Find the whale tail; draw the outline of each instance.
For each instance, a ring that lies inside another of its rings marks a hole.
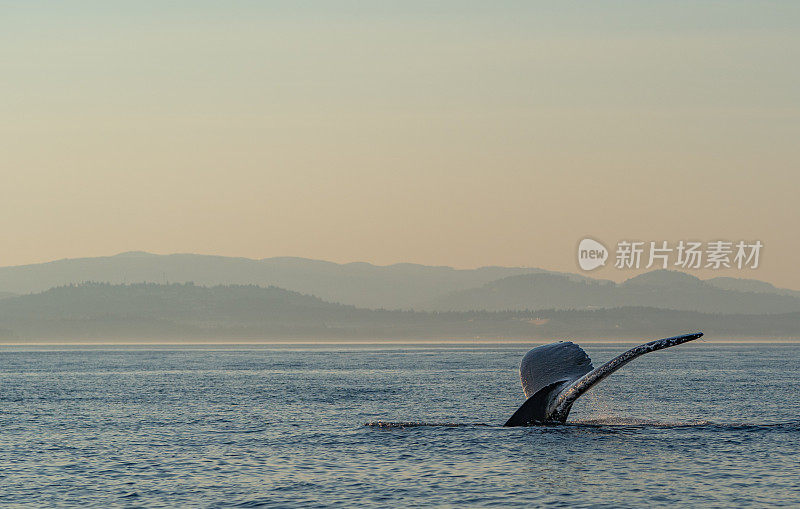
[[[526,426],[537,423],[556,422],[565,422],[574,402],[593,386],[635,358],[650,352],[674,346],[702,337],[702,332],[655,340],[633,348],[607,362],[595,370],[589,357],[579,346],[571,342],[560,342],[541,346],[531,350],[524,356],[520,366],[520,375],[524,392],[527,399],[505,424],[505,426]]]

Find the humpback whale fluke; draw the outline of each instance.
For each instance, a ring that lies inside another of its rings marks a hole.
[[[594,369],[589,356],[578,346],[571,342],[561,342],[540,346],[531,350],[524,356],[520,366],[520,375],[524,392],[527,399],[505,424],[505,426],[527,426],[532,424],[553,422],[564,423],[574,402],[594,385],[635,358],[647,353],[677,345],[702,337],[702,332],[695,333],[661,339],[637,346],[614,358],[598,368]]]

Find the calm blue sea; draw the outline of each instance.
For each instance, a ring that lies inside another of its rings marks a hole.
[[[567,425],[509,429],[501,426],[523,401],[518,372],[519,360],[532,345],[119,346],[43,347],[0,347],[0,505],[127,507],[381,507],[390,506],[717,507],[800,506],[800,344],[726,344],[706,340],[639,357],[577,402]],[[631,345],[583,344],[597,366]]]

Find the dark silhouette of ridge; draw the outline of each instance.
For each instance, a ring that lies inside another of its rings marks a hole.
[[[279,288],[250,285],[201,286],[190,283],[113,285],[105,283],[84,283],[59,287],[39,293],[0,299],[0,340],[8,342],[49,341],[143,341],[199,340],[212,341],[265,340],[343,340],[357,339],[375,341],[390,339],[518,339],[551,341],[555,338],[619,339],[656,337],[676,328],[691,330],[702,327],[711,338],[800,338],[800,313],[765,315],[742,314],[726,315],[637,307],[591,310],[428,312],[366,309],[326,302],[316,297]]]
[[[557,274],[531,274],[512,276],[487,283],[480,287],[450,293],[431,302],[427,308],[445,311],[484,310],[495,311],[515,309],[589,309],[640,306],[711,313],[734,313],[764,314],[800,311],[800,298],[787,293],[769,293],[726,289],[681,272],[661,270],[639,275],[619,284],[608,281],[582,280],[572,280]]]
[[[67,259],[33,265],[0,267],[0,290],[20,294],[42,291],[57,286],[84,281],[102,281],[116,284],[146,282],[164,283],[193,281],[199,285],[254,284],[265,286],[273,285],[299,292],[315,295],[326,300],[365,307],[411,308],[450,292],[474,287],[510,275],[547,272],[536,268],[485,267],[467,270],[404,263],[386,266],[378,266],[362,262],[339,264],[331,262],[292,257],[257,259],[189,254],[159,255],[136,251],[106,257]]]
[[[0,292],[25,294],[83,281],[100,281],[114,284],[148,282],[159,283],[192,281],[203,286],[249,284],[278,287],[319,297],[327,301],[374,309],[457,310],[593,309],[635,305],[716,313],[782,313],[800,310],[800,292],[780,289],[761,281],[721,277],[703,280],[681,272],[658,270],[635,276],[621,284],[576,274],[561,273],[523,267],[486,267],[464,270],[407,263],[379,266],[361,262],[342,264],[318,260],[289,257],[255,259],[187,254],[160,255],[137,251],[132,251],[108,257],[69,259],[40,264],[0,268]]]

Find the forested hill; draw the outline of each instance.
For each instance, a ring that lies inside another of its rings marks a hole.
[[[677,271],[657,270],[634,276],[622,283],[575,274],[553,272],[531,267],[486,267],[467,269],[402,263],[384,266],[361,263],[338,264],[327,261],[285,257],[256,260],[243,258],[187,254],[159,255],[141,252],[130,252],[108,257],[68,259],[30,265],[0,267],[0,299],[5,293],[22,294],[45,291],[49,288],[89,281],[107,282],[112,284],[186,282],[212,287],[216,285],[271,285],[334,302],[372,309],[411,309],[419,311],[438,311],[580,309],[614,308],[624,306],[641,306],[713,313],[784,313],[800,311],[800,292],[776,287],[763,281],[725,277],[702,280],[692,275]]]
[[[326,302],[318,298],[274,287],[242,286],[203,287],[190,284],[146,284],[120,285],[86,283],[59,287],[40,293],[0,299],[0,339],[7,342],[64,341],[163,341],[186,340],[220,341],[295,340],[362,340],[413,339],[426,340],[449,339],[530,339],[534,341],[548,341],[567,338],[607,339],[650,339],[694,330],[703,330],[709,338],[800,338],[800,313],[761,315],[722,315],[639,307],[627,307],[598,310],[562,310],[487,312],[423,312],[364,309]]]

